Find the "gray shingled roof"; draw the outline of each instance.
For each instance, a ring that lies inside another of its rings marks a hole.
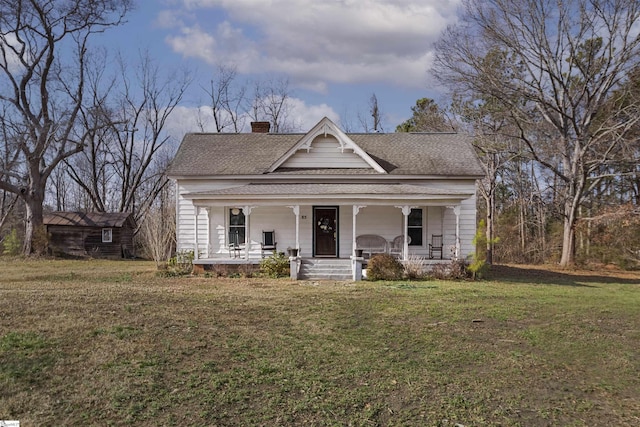
[[[122,227],[125,222],[131,215],[131,213],[110,213],[88,212],[70,212],[58,211],[44,215],[43,221],[45,225],[79,226],[100,227]]]
[[[192,133],[185,136],[171,165],[169,175],[173,177],[194,177],[236,175],[261,175],[267,173],[268,169],[302,138],[305,134],[275,134],[253,133],[234,134],[204,133]],[[484,176],[484,171],[467,136],[448,133],[391,133],[389,134],[347,134],[351,139],[385,169],[391,175],[467,176],[474,177]],[[283,169],[277,170],[272,174],[321,174],[333,171],[342,174],[372,174],[371,170],[356,169],[348,170],[343,169],[337,170],[328,169],[320,171]]]

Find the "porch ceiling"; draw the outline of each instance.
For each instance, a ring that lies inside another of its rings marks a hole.
[[[468,191],[446,189],[406,184],[358,184],[342,183],[338,184],[318,183],[290,184],[273,183],[269,184],[250,184],[229,188],[199,192],[185,193],[183,197],[199,202],[260,200],[269,201],[281,200],[289,203],[307,200],[314,203],[324,200],[346,199],[352,201],[367,201],[376,200],[390,204],[409,201],[416,202],[428,202],[457,203],[474,195]]]

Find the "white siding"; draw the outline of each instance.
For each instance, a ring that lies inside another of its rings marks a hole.
[[[475,252],[475,247],[471,244],[476,232],[476,198],[475,196],[464,201],[461,206],[460,223],[461,254],[461,258],[466,259]]]
[[[328,134],[327,137],[321,136],[316,137],[313,141],[310,150],[300,150],[294,154],[280,166],[284,168],[370,168],[370,165],[365,162],[361,157],[350,149],[342,150],[336,138]]]
[[[429,246],[432,240],[432,235],[443,235],[443,239],[446,238],[445,234],[446,234],[443,226],[444,224],[444,215],[445,207],[439,206],[430,206],[426,208],[428,213],[427,215],[425,235],[423,240],[424,244],[423,251],[424,254],[428,254],[428,250]],[[447,255],[444,251],[442,255]]]
[[[279,206],[261,206],[259,201],[250,204],[253,208],[249,220],[251,252],[254,256],[260,252],[260,243],[262,239],[262,230],[275,230],[279,251],[285,252],[288,247],[296,247],[295,216],[292,209],[286,206],[298,204],[294,199]],[[191,180],[180,180],[178,184],[177,208],[177,238],[178,250],[193,250],[195,241],[195,208],[192,201],[184,198],[182,194],[246,184],[246,182]],[[226,238],[228,209],[234,204],[230,201],[228,207],[212,206],[201,209],[198,219],[198,242],[200,255],[204,257],[209,250],[211,254],[228,254]],[[433,205],[421,206],[424,210],[423,247],[410,246],[410,252],[424,256],[428,255],[428,246],[432,234],[444,234],[444,257],[450,257],[449,247],[455,245],[456,219],[453,209],[448,208],[449,204],[435,201]],[[377,234],[390,241],[396,236],[403,234],[403,217],[401,209],[391,206],[368,205],[360,209],[357,219],[357,235],[366,234]],[[475,196],[461,202],[459,219],[461,246],[461,257],[465,258],[474,251],[472,241],[476,228],[476,200]],[[336,200],[333,204],[328,200],[323,206],[339,206],[339,255],[344,258],[352,254],[353,225],[352,204],[345,204]],[[312,205],[300,205],[300,255],[310,257],[312,253],[313,219]],[[475,184],[471,181],[423,181],[424,185],[455,190],[472,190]],[[214,204],[215,200],[211,200],[210,206]],[[415,203],[406,203],[412,207]],[[358,204],[366,205],[366,201]]]

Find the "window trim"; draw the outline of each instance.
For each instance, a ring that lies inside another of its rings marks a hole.
[[[229,240],[228,244],[231,244],[231,233],[233,229],[238,229],[242,228],[244,231],[243,236],[245,241],[239,241],[237,245],[242,245],[246,244],[247,237],[246,234],[246,216],[244,213],[242,208],[234,207],[229,207],[227,211],[228,216],[227,229],[227,237]],[[244,219],[242,225],[232,225],[231,220],[232,216],[240,216],[241,214]],[[237,209],[239,211],[238,214],[233,214],[232,211]]]
[[[101,236],[102,238],[102,243],[112,243],[113,241],[113,229],[111,228],[102,228]]]
[[[406,232],[409,236],[409,229],[420,229],[421,241],[418,245],[413,238],[409,246],[419,247],[424,248],[425,246],[425,238],[424,234],[425,228],[425,210],[422,207],[418,208],[411,208],[411,211],[407,217],[407,228]],[[419,226],[413,225],[413,226],[409,224],[409,217],[412,211],[416,211],[417,210],[421,210],[420,224]]]

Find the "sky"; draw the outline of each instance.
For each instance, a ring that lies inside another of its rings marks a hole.
[[[292,116],[304,132],[326,116],[341,125],[359,130],[358,115],[366,116],[371,95],[375,93],[383,116],[383,132],[393,132],[396,126],[411,116],[411,109],[417,99],[424,97],[440,98],[444,92],[428,73],[433,57],[433,44],[447,25],[455,22],[460,0],[148,0],[138,0],[136,9],[127,16],[127,23],[104,34],[100,42],[120,51],[125,58],[135,61],[144,50],[165,70],[186,67],[193,72],[194,81],[180,106],[174,113],[172,124],[175,133],[196,131],[197,108],[207,103],[204,88],[213,77],[218,65],[235,66],[241,79],[288,78],[292,99]]]

